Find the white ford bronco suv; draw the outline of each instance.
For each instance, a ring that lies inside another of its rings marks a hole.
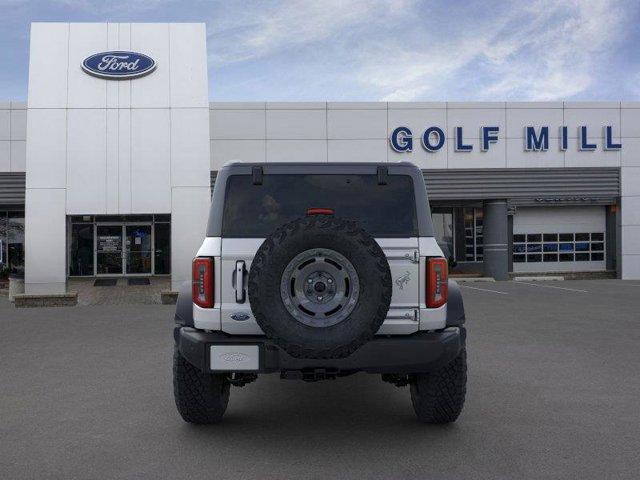
[[[206,237],[193,262],[193,281],[184,285],[179,295],[175,314],[174,391],[176,406],[184,421],[201,424],[220,422],[227,407],[231,386],[243,386],[265,373],[279,373],[281,378],[311,381],[336,378],[359,372],[378,373],[384,381],[409,388],[416,417],[427,423],[455,422],[462,409],[466,390],[465,314],[459,287],[448,278],[448,265],[434,235],[426,189],[421,171],[414,164],[339,163],[273,163],[265,164],[231,163],[220,170],[214,189]]]

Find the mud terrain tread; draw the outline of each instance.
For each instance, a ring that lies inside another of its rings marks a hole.
[[[466,348],[463,348],[453,361],[439,370],[425,374],[416,374],[411,384],[411,397],[414,410],[419,419],[426,423],[440,424],[453,422],[457,419],[461,412],[465,401],[467,373],[466,354]]]
[[[174,347],[173,367],[174,395],[176,406],[183,419],[187,422],[197,424],[213,424],[221,421],[228,405],[230,386],[229,382],[223,375],[203,373],[191,364],[179,353],[178,348]]]

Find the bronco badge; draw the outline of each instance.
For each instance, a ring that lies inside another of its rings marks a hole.
[[[401,289],[399,290],[403,290],[404,286],[408,284],[411,279],[410,275],[412,274],[408,271],[406,271],[406,273],[395,280],[395,284]]]

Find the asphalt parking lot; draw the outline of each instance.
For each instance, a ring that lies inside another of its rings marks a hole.
[[[153,305],[15,310],[0,296],[0,478],[68,479],[199,478],[232,479],[337,478],[388,479],[431,478],[472,479],[578,478],[582,479],[637,478],[640,470],[640,281],[593,280],[589,281],[467,283],[462,287],[468,318],[469,381],[466,408],[456,424],[444,427],[425,426],[415,421],[407,389],[400,389],[364,374],[332,381],[309,384],[266,376],[241,389],[233,389],[225,421],[218,426],[196,427],[183,423],[174,408],[171,383],[172,307]]]

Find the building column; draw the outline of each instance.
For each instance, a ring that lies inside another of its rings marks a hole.
[[[483,239],[484,275],[487,277],[492,277],[496,280],[508,280],[509,259],[508,244],[508,227],[507,204],[506,200],[492,200],[484,202],[483,206],[484,210],[483,221]]]
[[[43,188],[27,188],[26,193],[25,218],[25,293],[30,294],[60,294],[66,292],[66,232],[65,189]]]

